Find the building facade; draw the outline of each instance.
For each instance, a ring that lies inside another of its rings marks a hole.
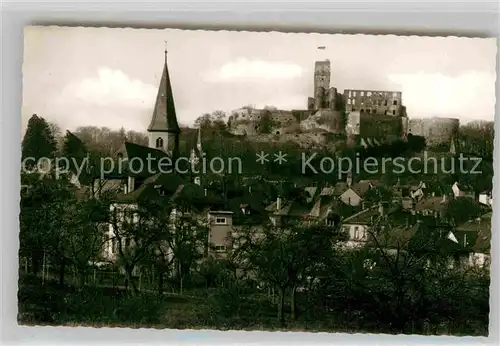
[[[409,120],[409,125],[408,132],[414,135],[422,136],[425,138],[428,145],[450,144],[451,140],[457,137],[459,128],[459,119],[454,118],[432,117],[433,118],[419,119],[413,119]]]

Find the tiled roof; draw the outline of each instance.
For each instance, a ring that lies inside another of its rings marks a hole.
[[[492,212],[480,216],[482,217],[469,221],[457,226],[456,229],[457,232],[466,232],[469,234],[473,233],[476,240],[473,248],[475,252],[482,253],[489,253],[491,245],[491,226],[492,228],[491,220]]]
[[[229,208],[233,213],[233,224],[258,224],[267,219],[267,213],[265,209],[264,205],[262,205],[262,198],[258,196],[261,194],[248,193],[246,194],[229,200]],[[249,210],[249,214],[245,214],[242,212],[242,208]]]
[[[433,222],[421,222],[417,231],[411,241],[411,246],[414,251],[419,251],[439,253],[471,252],[475,239],[473,232],[465,232],[454,229],[449,224],[439,223],[434,220]]]
[[[343,194],[349,187],[346,182],[338,182],[333,186],[327,186],[321,189],[320,196],[339,196]]]
[[[174,166],[171,160],[165,159],[169,157],[167,153],[157,149],[128,142],[125,142],[126,159],[123,163],[123,171],[125,175],[135,176],[148,177],[162,171],[173,170]],[[152,170],[148,171],[148,165],[149,165]]]
[[[336,196],[324,196],[319,197],[316,202],[310,210],[309,215],[315,217],[322,219],[338,214],[338,208],[340,203]]]
[[[413,237],[416,233],[420,226],[420,224],[416,224],[411,227],[407,228],[401,227],[402,226],[388,228],[387,230],[383,230],[374,236],[370,235],[366,246],[373,246],[371,247],[379,246],[386,249],[407,249]]]
[[[152,186],[148,184],[143,184],[138,188],[131,192],[126,194],[121,193],[116,196],[116,200],[120,203],[136,203],[140,202],[142,198],[144,198],[146,194],[151,193]]]
[[[361,197],[365,195],[368,190],[369,190],[371,185],[370,181],[364,181],[362,182],[358,182],[351,186],[351,188],[357,195]]]
[[[297,201],[285,201],[281,200],[281,208],[278,210],[277,200],[266,207],[266,211],[274,215],[281,216],[305,216],[309,215],[310,209],[311,207]]]
[[[426,210],[431,210],[439,212],[444,211],[447,205],[448,201],[443,202],[443,197],[439,197],[437,196],[435,197],[431,197],[425,198],[419,201],[415,204],[415,210],[419,211]]]
[[[380,215],[378,204],[369,208],[361,211],[351,216],[344,219],[341,223],[348,224],[370,224],[373,218]],[[398,206],[385,206],[385,215],[389,215],[393,214],[400,209]]]
[[[176,113],[171,83],[168,69],[166,55],[165,57],[165,62],[157,96],[155,106],[150,124],[147,131],[164,131],[178,133],[181,131],[177,121]]]

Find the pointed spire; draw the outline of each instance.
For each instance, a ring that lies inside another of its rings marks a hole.
[[[201,135],[201,127],[199,127],[198,130],[197,144],[196,145],[197,148],[200,153],[202,152],[202,148]]]
[[[172,89],[170,80],[167,62],[167,51],[165,48],[165,60],[163,72],[156,100],[155,106],[150,124],[147,131],[154,132],[163,132],[180,133],[180,128],[177,121]]]

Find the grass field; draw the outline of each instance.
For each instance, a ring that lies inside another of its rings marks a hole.
[[[243,291],[238,294],[230,290],[218,289],[207,289],[188,290],[182,295],[169,293],[160,295],[152,291],[142,291],[136,294],[111,286],[87,286],[80,290],[68,285],[62,287],[53,281],[46,281],[43,286],[39,277],[31,276],[21,276],[18,295],[19,303],[18,322],[25,325],[54,325],[104,327],[192,329],[245,330],[274,330],[353,333],[391,333],[391,329],[372,318],[367,318],[357,311],[354,306],[362,302],[347,303],[354,307],[347,311],[345,305],[322,312],[318,310],[317,306],[309,305],[303,300],[300,304],[302,308],[295,321],[286,320],[285,326],[279,325],[276,315],[276,306],[272,298],[265,294],[247,294]],[[487,325],[471,322],[465,330],[463,326],[437,326],[429,334],[445,334],[482,336],[487,335]],[[291,307],[285,305],[287,317]]]

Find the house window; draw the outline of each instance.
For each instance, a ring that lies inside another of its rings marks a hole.
[[[227,223],[227,219],[222,217],[218,217],[215,219],[215,223],[218,224],[225,224]]]
[[[395,115],[396,113],[395,109],[394,111],[393,109],[392,114]]]
[[[394,104],[396,107],[397,103],[397,100],[394,100],[393,102],[393,106]]]
[[[163,146],[163,139],[160,137],[156,139],[156,148],[162,148]]]
[[[222,245],[216,245],[215,247],[215,251],[219,253],[227,252],[226,251],[226,246]]]
[[[333,219],[326,219],[326,226],[331,226],[331,227],[335,226],[335,223]]]

